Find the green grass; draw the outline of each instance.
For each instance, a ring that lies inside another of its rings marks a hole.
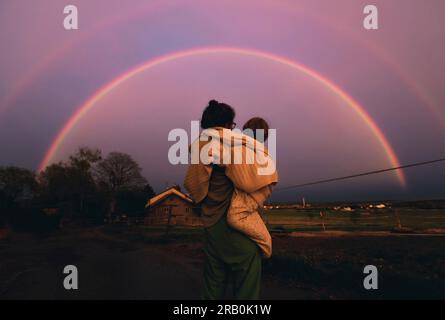
[[[319,209],[272,209],[264,211],[264,216],[270,230],[274,232],[313,231],[323,231],[322,223],[323,221],[327,231],[390,231],[398,226],[397,217],[392,209],[388,209],[371,211],[362,209],[357,210],[353,213],[330,210],[324,210],[324,216],[322,220]],[[151,226],[139,225],[132,228],[117,226],[108,226],[106,232],[110,234],[115,234],[124,233],[130,237],[132,233],[131,229],[134,229],[134,238],[140,238],[142,233],[145,239],[139,239],[148,242],[153,242],[160,241],[164,242],[168,239],[191,241],[202,237],[202,228],[198,227],[170,226],[168,233],[166,226]],[[421,209],[405,208],[398,210],[398,214],[402,227],[411,229],[415,231],[424,231],[430,229],[440,229],[445,230],[445,209]]]
[[[397,215],[391,209],[368,211],[370,210],[357,210],[353,213],[330,210],[324,211],[324,218],[320,217],[320,210],[312,209],[273,209],[265,211],[265,218],[271,230],[281,231],[319,231],[323,229],[322,225],[323,221],[327,230],[344,231],[389,231],[398,225]],[[412,209],[408,208],[398,210],[398,214],[402,227],[416,230],[439,229],[445,228],[445,210],[423,209]]]

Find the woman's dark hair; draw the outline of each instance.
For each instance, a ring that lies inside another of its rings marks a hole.
[[[208,105],[203,112],[201,120],[201,127],[204,129],[215,127],[226,127],[232,125],[235,117],[235,111],[231,106],[224,103],[221,103],[215,100],[211,100]]]

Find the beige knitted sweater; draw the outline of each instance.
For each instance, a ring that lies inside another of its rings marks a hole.
[[[235,189],[227,216],[228,222],[232,227],[244,233],[257,243],[266,257],[271,256],[272,248],[270,235],[257,210],[271,194],[272,186],[278,182],[278,175],[273,161],[264,145],[250,137],[227,129],[217,128],[204,130],[198,140],[191,144],[192,164],[189,165],[185,178],[184,185],[193,200],[198,204],[207,196],[210,177],[212,172],[212,163],[226,168],[225,174],[233,182]],[[204,220],[204,225],[215,223],[209,218],[206,224]]]

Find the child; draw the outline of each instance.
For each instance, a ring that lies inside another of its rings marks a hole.
[[[272,240],[269,232],[258,211],[262,207],[264,202],[270,195],[272,191],[272,183],[256,191],[249,194],[237,188],[235,188],[227,215],[228,224],[233,228],[245,234],[257,244],[261,250],[264,257],[269,258],[272,253]],[[251,118],[243,127],[244,132],[256,139],[258,143],[263,143],[267,140],[269,127],[266,121],[261,118]],[[258,129],[264,130],[261,132],[256,130]]]

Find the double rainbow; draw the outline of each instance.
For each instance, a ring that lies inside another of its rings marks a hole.
[[[319,73],[311,69],[304,65],[284,57],[273,54],[252,49],[225,47],[208,47],[204,48],[199,48],[172,53],[147,61],[140,65],[125,72],[110,82],[105,85],[97,91],[81,105],[65,124],[54,139],[44,157],[39,167],[39,171],[44,170],[53,160],[59,148],[63,143],[65,139],[77,124],[96,104],[100,100],[109,93],[122,84],[136,75],[155,67],[175,60],[182,59],[193,56],[200,56],[216,54],[238,55],[249,56],[272,61],[282,64],[302,73],[312,78],[343,100],[366,124],[373,134],[383,149],[388,160],[392,166],[399,167],[400,163],[393,149],[385,136],[376,123],[361,105],[337,85]],[[406,178],[401,170],[397,170],[397,177],[402,186],[406,185]]]

